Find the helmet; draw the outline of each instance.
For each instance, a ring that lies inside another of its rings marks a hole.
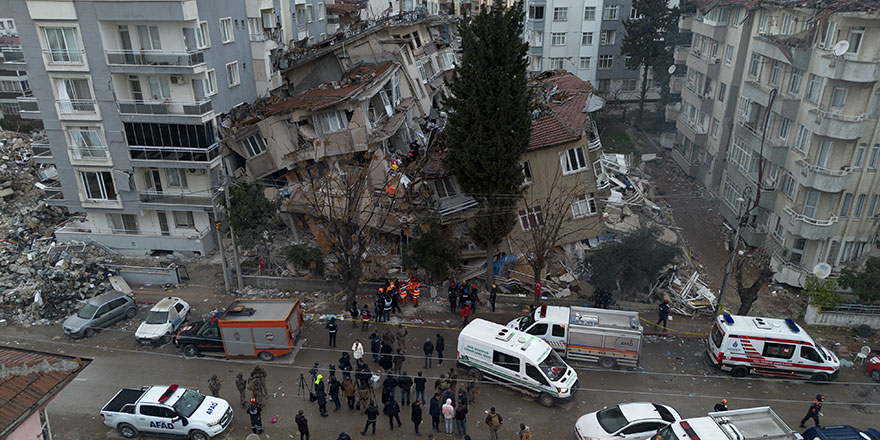
[[[256,401],[256,399],[255,398],[251,398],[250,401],[251,403],[255,403]]]
[[[824,394],[817,394],[816,396],[816,400],[820,402],[824,401],[825,397]]]
[[[382,287],[380,287],[379,290],[380,293],[385,291],[386,290]]]

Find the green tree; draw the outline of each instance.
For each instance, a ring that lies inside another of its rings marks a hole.
[[[481,205],[470,231],[475,242],[487,251],[487,278],[490,285],[494,280],[493,264],[496,249],[501,239],[507,235],[515,224],[514,209],[521,192],[523,177],[519,156],[528,148],[531,128],[527,67],[527,45],[521,38],[524,31],[524,8],[520,1],[508,9],[502,0],[495,0],[491,8],[483,5],[470,23],[461,30],[463,57],[449,85],[451,96],[445,102],[450,109],[446,131],[448,152],[444,160],[445,168],[455,175],[464,192],[473,197]]]
[[[303,244],[296,244],[285,247],[282,251],[285,258],[298,269],[309,270],[313,276],[320,277],[324,275],[325,265],[324,256],[319,248]]]
[[[235,230],[238,243],[245,248],[259,249],[264,259],[264,265],[271,270],[270,260],[271,256],[270,245],[274,240],[276,232],[282,224],[278,212],[279,202],[267,199],[258,185],[253,183],[239,183],[230,187],[231,204],[229,208],[229,220]]]
[[[872,303],[880,299],[880,257],[871,257],[866,262],[862,271],[849,268],[843,270],[839,278],[839,282],[842,287],[851,289],[853,293],[858,296],[861,302],[866,303]]]
[[[621,55],[630,57],[625,66],[631,69],[642,69],[642,79],[639,103],[639,111],[638,120],[643,120],[644,105],[647,91],[649,70],[653,75],[654,83],[663,88],[668,88],[668,82],[669,76],[668,69],[673,63],[674,44],[678,33],[678,21],[680,14],[678,7],[668,8],[666,1],[648,0],[633,0],[632,7],[637,10],[639,14],[637,18],[624,21],[625,35],[621,48]]]
[[[415,239],[404,247],[402,256],[403,266],[406,270],[412,270],[421,267],[427,272],[430,284],[434,284],[436,281],[445,279],[451,271],[457,268],[460,264],[458,248],[450,241],[449,236],[444,230],[436,218],[430,218],[427,222],[421,225],[421,231]]]
[[[677,247],[663,243],[658,239],[659,229],[653,227],[639,229],[607,244],[585,258],[582,263],[583,269],[587,274],[590,282],[595,288],[610,292],[616,291],[629,292],[640,290],[646,290],[651,282],[655,280],[662,269],[672,263],[679,252]]]
[[[839,286],[835,280],[827,279],[822,280],[815,277],[806,277],[802,293],[810,298],[810,304],[819,308],[820,313],[824,309],[832,309],[843,302],[843,296],[838,292]]]

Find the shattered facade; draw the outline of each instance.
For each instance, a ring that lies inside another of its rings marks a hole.
[[[19,99],[27,97],[31,95],[26,69],[24,57],[20,44],[20,40],[16,31],[14,35],[8,35],[0,34],[0,119],[7,117],[17,117],[20,109]],[[15,30],[13,21],[9,19],[0,19],[1,23],[7,23],[6,26],[12,25]]]

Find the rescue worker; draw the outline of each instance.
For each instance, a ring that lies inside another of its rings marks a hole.
[[[406,305],[407,298],[407,294],[413,292],[414,288],[413,280],[414,278],[411,274],[410,277],[404,289],[399,290],[400,301],[402,306]]]
[[[209,381],[208,385],[213,397],[219,397],[220,388],[222,383],[216,375],[212,375]]]
[[[669,314],[669,304],[670,300],[668,298],[664,298],[663,302],[659,306],[659,318],[655,325],[662,328],[665,330],[668,325],[667,322]],[[661,323],[663,324],[661,327]]]
[[[457,292],[456,294],[457,288],[455,282],[451,282],[448,291],[448,296],[450,307],[450,312],[455,313],[457,298]]]
[[[250,401],[250,405],[247,409],[247,412],[250,417],[251,427],[253,434],[262,434],[263,432],[261,418],[261,414],[262,410],[261,405],[258,404],[256,399],[252,398]]]
[[[413,288],[411,291],[412,298],[412,302],[414,307],[418,307],[419,303],[420,291],[420,287],[421,283],[416,279],[415,278],[413,284]]]
[[[260,379],[259,382],[261,386],[261,391],[264,396],[267,395],[267,391],[266,384],[267,374],[265,370],[261,366],[257,365],[251,373],[251,378],[257,377]],[[260,406],[264,403],[260,402]]]
[[[384,298],[383,317],[385,322],[389,321],[391,312],[395,305],[396,301],[396,296],[387,296]]]
[[[357,326],[357,322],[360,315],[360,310],[357,305],[356,301],[352,303],[350,309],[349,308],[350,317],[352,321],[352,328],[356,328]]]
[[[728,411],[727,403],[727,399],[723,399],[719,402],[721,403],[716,403],[714,407],[714,412]]]
[[[469,301],[465,303],[465,304],[461,311],[461,316],[463,320],[462,328],[466,327],[471,313],[470,305]]]
[[[361,328],[362,331],[367,331],[369,327],[370,319],[370,313],[368,308],[366,304],[365,304],[361,312],[362,327]]]
[[[332,317],[325,327],[328,329],[329,337],[329,341],[328,345],[332,347],[336,347],[336,338],[338,330],[338,325],[335,317]]]
[[[816,427],[820,427],[819,417],[822,406],[822,403],[826,397],[822,394],[817,394],[810,407],[805,417],[801,421],[799,427],[801,428],[805,428],[805,422],[811,418],[814,420]]]
[[[240,402],[243,409],[247,406],[247,399],[246,395],[247,385],[247,381],[243,378],[243,374],[239,372],[236,377],[236,382],[235,380],[236,387],[239,392],[240,396]]]
[[[262,407],[266,393],[265,391],[265,385],[261,376],[254,376],[252,375],[249,381],[248,386],[251,391],[253,398],[250,400],[255,400],[256,404]]]
[[[402,312],[402,311],[399,304],[398,295],[389,295],[392,301],[392,305],[393,309],[392,311]],[[405,288],[402,286],[400,290],[401,295],[405,295]]]
[[[328,416],[326,408],[327,403],[323,380],[323,375],[318,374],[314,384],[315,394],[317,398],[317,403],[319,407],[319,410],[321,417],[326,417]]]
[[[489,301],[491,306],[492,312],[495,312],[495,308],[497,297],[498,289],[496,284],[492,284],[490,291]],[[497,432],[496,435],[497,437]]]

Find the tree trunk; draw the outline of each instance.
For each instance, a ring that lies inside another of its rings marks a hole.
[[[361,271],[361,263],[359,259],[355,257],[349,265],[348,271],[346,271],[347,278],[345,283],[346,287],[346,307],[352,303],[357,301],[357,291],[360,279]],[[366,305],[369,309],[369,304]]]
[[[491,242],[486,244],[487,262],[487,273],[486,271],[487,286],[490,286],[495,283],[494,276],[494,257],[497,243]]]
[[[643,118],[644,107],[646,96],[647,91],[648,67],[647,65],[643,65],[642,82],[641,92],[640,96],[639,105],[639,114],[638,118],[639,122],[639,125],[641,125]]]
[[[765,267],[754,281],[748,288],[743,286],[742,262],[740,260],[736,267],[737,292],[740,298],[741,303],[736,315],[747,315],[752,307],[753,303],[757,300],[760,289],[764,285],[771,279],[773,272],[769,267]]]
[[[539,282],[541,281],[544,268],[546,264],[542,261],[535,263],[532,267],[534,274],[534,279],[533,288]],[[537,308],[540,299],[538,295],[534,295],[534,304]]]

